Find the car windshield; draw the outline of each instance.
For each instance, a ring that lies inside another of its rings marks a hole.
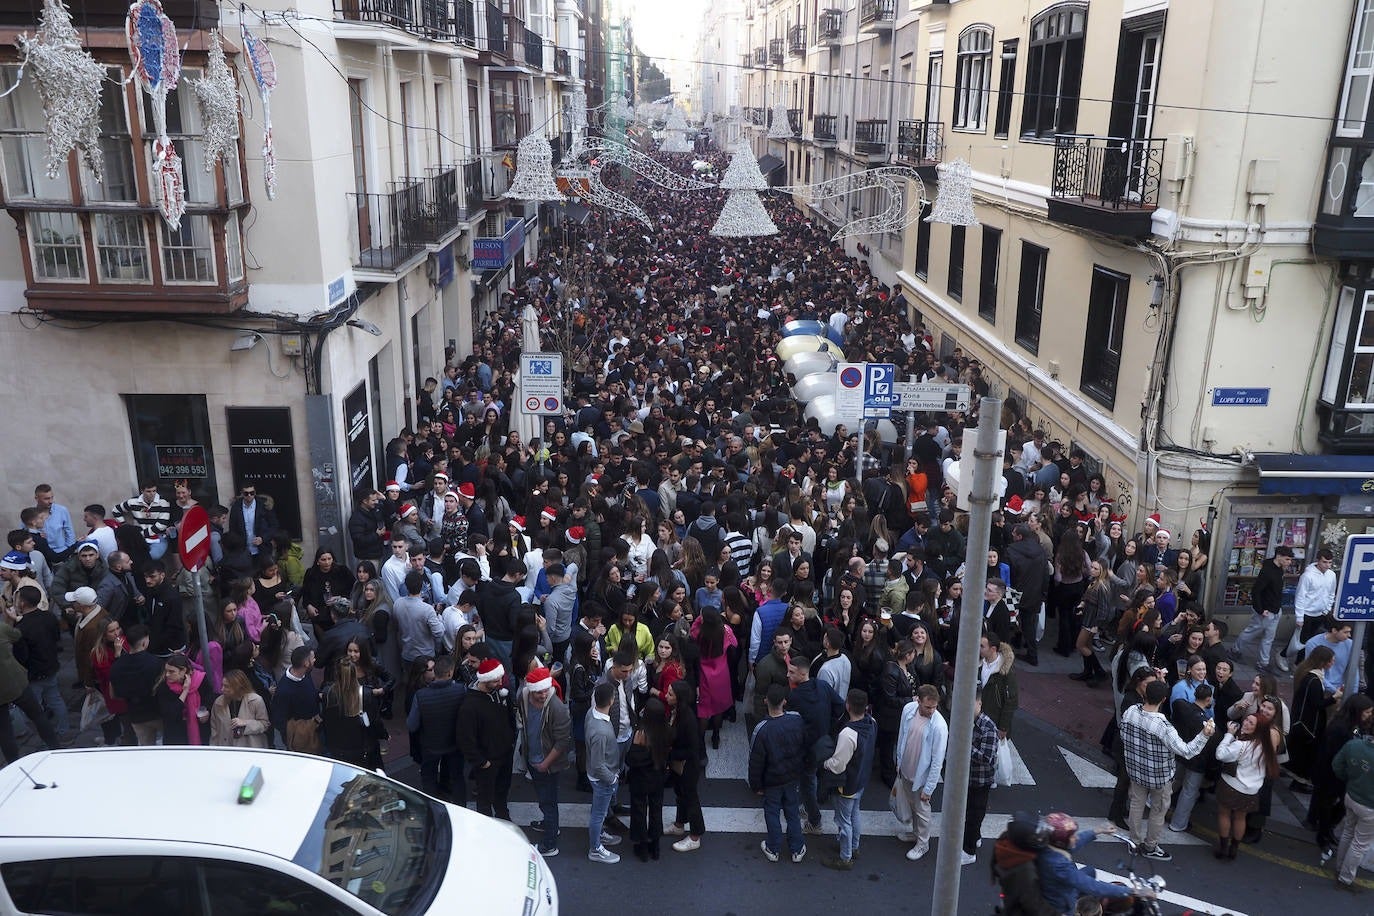
[[[317,814],[293,860],[370,905],[392,916],[423,912],[435,896],[444,876],[447,849],[451,846],[451,824],[443,807],[400,783],[349,766],[335,765]]]

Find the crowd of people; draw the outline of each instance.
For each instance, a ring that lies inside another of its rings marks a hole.
[[[942,777],[956,636],[962,611],[966,521],[943,480],[978,412],[922,415],[914,442],[882,442],[875,431],[823,426],[802,416],[774,347],[791,319],[822,321],[850,359],[890,362],[921,379],[957,381],[987,393],[981,365],[957,349],[943,358],[909,306],[790,204],[768,203],[779,234],[752,240],[711,237],[718,196],[674,193],[640,182],[635,198],[662,222],[655,235],[618,231],[602,213],[558,230],[472,341],[416,398],[414,423],[386,446],[383,487],[356,490],[344,545],[320,546],[310,562],[277,524],[269,495],[245,485],[227,507],[179,480],[167,500],[154,480],[112,510],[88,504],[79,523],[40,485],[0,566],[0,702],[13,703],[50,747],[73,740],[56,653],[72,642],[84,722],[99,722],[103,742],[284,746],[371,767],[384,764],[392,736],[406,731],[425,791],[506,818],[512,774],[527,773],[540,800],[539,851],[559,853],[558,801],[570,789],[591,794],[590,858],[610,864],[626,831],[639,858],[656,859],[665,834],[678,852],[698,850],[708,829],[699,792],[706,760],[741,717],[750,737],[749,787],[761,795],[768,828],[761,855],[802,861],[830,802],[840,835],[826,866],[850,869],[862,841],[860,801],[875,774],[903,823],[912,861],[928,853],[932,797]],[[1181,787],[1169,828],[1184,830],[1203,787],[1215,785],[1223,859],[1264,814],[1283,756],[1296,786],[1312,786],[1312,825],[1348,883],[1369,839],[1374,800],[1348,760],[1371,726],[1368,697],[1341,698],[1341,671],[1350,661],[1348,631],[1329,622],[1325,576],[1300,587],[1301,637],[1286,650],[1298,668],[1293,704],[1280,702],[1272,673],[1238,689],[1224,625],[1203,606],[1210,534],[1198,528],[1182,546],[1154,515],[1133,535],[1085,455],[1035,427],[1010,398],[995,421],[1009,431],[1004,503],[994,515],[985,592],[969,604],[983,621],[963,863],[977,860],[981,825],[1018,706],[1017,665],[1038,665],[1040,648],[1081,659],[1085,689],[1111,682],[1119,711],[1103,738],[1122,775],[1112,812],[1156,859],[1175,781]],[[526,442],[511,423],[523,308],[538,309],[546,347],[567,354],[569,409]],[[211,565],[195,573],[179,568],[172,545],[182,513],[203,498],[213,521]],[[1256,586],[1256,619],[1233,648],[1257,641],[1267,667],[1280,608],[1270,580],[1291,560],[1281,547]],[[191,609],[197,595],[210,610],[204,648]],[[0,718],[0,753],[18,754],[8,715]],[[1224,709],[1231,728],[1212,726],[1212,708]]]

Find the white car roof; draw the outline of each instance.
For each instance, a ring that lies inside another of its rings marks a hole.
[[[0,769],[0,837],[72,837],[177,841],[253,849],[291,861],[315,818],[335,764],[332,760],[280,751],[215,747],[110,747],[39,752]],[[262,768],[263,786],[254,804],[239,805],[237,801],[240,785],[254,765]]]

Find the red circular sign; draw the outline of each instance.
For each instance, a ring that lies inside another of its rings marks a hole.
[[[527,411],[535,411],[539,409],[540,405],[540,399],[536,396],[527,397],[525,404]]]
[[[179,526],[178,551],[182,565],[193,572],[205,565],[210,556],[211,540],[210,523],[207,511],[202,506],[194,506],[184,514]]]
[[[846,367],[839,373],[839,380],[842,385],[847,388],[854,388],[859,386],[863,380],[863,371],[854,367]]]

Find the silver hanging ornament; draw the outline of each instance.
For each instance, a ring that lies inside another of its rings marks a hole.
[[[545,201],[562,201],[565,197],[558,187],[553,173],[552,150],[549,141],[541,134],[529,134],[519,141],[516,157],[516,176],[502,197],[526,200]]]
[[[795,133],[791,125],[789,116],[783,100],[779,99],[775,104],[772,113],[772,123],[767,135],[769,139],[782,140],[787,140],[795,138]]]
[[[729,194],[722,210],[716,222],[710,231],[710,235],[729,238],[756,237],[777,234],[778,229],[767,213],[757,192],[752,190],[733,190]]]
[[[980,226],[975,211],[972,197],[971,168],[966,160],[959,158],[938,166],[939,180],[939,193],[932,207],[932,211],[925,221],[929,223],[943,223],[960,226]]]
[[[98,143],[101,84],[106,72],[82,46],[68,10],[62,0],[44,0],[39,26],[33,38],[21,34],[16,40],[24,56],[21,72],[30,72],[43,105],[47,151],[46,176],[54,180],[66,167],[70,151],[78,149],[97,180],[103,180],[103,155]]]
[[[238,99],[237,84],[225,58],[219,29],[213,29],[210,34],[207,69],[204,76],[192,82],[203,124],[202,134],[205,144],[205,172],[212,172],[216,161],[223,159],[227,162],[236,145],[238,130]]]
[[[769,186],[760,169],[756,158],[746,139],[740,138],[735,145],[731,160],[720,183],[720,187],[731,190],[766,190]]]

